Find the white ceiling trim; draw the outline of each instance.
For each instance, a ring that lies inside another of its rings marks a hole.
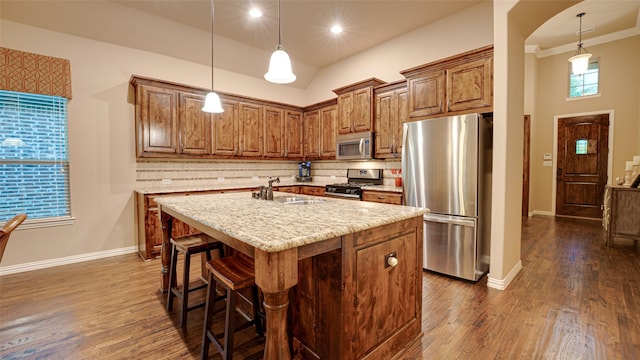
[[[586,49],[590,46],[594,46],[639,35],[640,35],[640,26],[635,26],[637,27],[620,31],[584,40],[583,41],[583,45]],[[574,51],[577,46],[577,42],[575,43],[567,44],[543,50],[540,50],[537,45],[529,45],[525,46],[525,53],[535,53],[537,58],[542,58],[561,54]]]

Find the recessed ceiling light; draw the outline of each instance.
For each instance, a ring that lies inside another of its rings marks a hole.
[[[261,10],[257,8],[252,8],[249,12],[250,16],[254,18],[258,18],[262,16],[263,14]]]
[[[343,28],[339,25],[336,24],[331,27],[331,32],[335,34],[338,34],[342,32],[343,30]]]

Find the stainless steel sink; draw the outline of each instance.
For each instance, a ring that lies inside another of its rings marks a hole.
[[[274,201],[282,203],[288,205],[302,205],[317,204],[324,203],[325,201],[321,199],[313,199],[294,196],[284,196],[280,197],[274,197]]]

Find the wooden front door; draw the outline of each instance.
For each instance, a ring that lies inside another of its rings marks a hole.
[[[558,119],[557,187],[556,198],[556,215],[601,218],[604,188],[607,180],[609,114],[592,115],[563,118]]]

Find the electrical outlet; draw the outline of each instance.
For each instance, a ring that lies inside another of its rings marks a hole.
[[[220,182],[224,182],[225,180],[225,178],[223,177],[219,177],[216,179]]]
[[[331,177],[331,180],[335,180],[336,178],[335,174],[334,176],[333,174]]]
[[[172,182],[173,181],[169,178],[163,178],[162,180],[162,184],[165,185],[170,185]]]
[[[258,176],[252,176],[252,180],[256,181],[260,179],[259,178]]]

